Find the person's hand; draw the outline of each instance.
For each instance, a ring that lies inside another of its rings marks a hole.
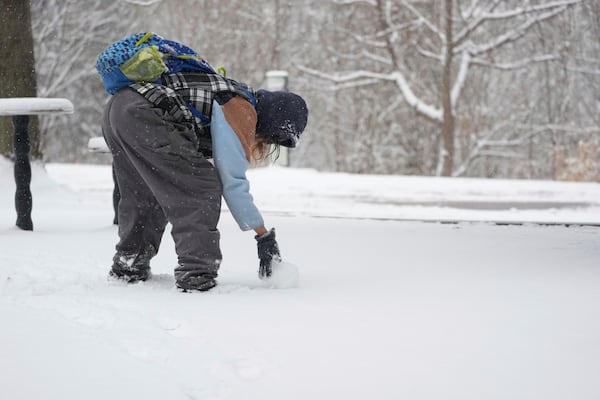
[[[256,235],[255,238],[257,241],[258,257],[260,261],[259,266],[259,277],[262,279],[270,277],[272,273],[272,267],[273,261],[279,262],[281,261],[281,257],[278,245],[275,238],[275,229],[273,228],[263,235]]]

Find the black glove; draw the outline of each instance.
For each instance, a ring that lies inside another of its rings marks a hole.
[[[259,268],[259,276],[261,279],[270,277],[272,273],[272,264],[273,260],[278,262],[281,261],[281,257],[278,245],[275,238],[275,230],[273,227],[270,231],[260,236],[254,236],[257,241],[258,257],[260,261]]]

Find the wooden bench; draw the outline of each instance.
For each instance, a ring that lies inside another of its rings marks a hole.
[[[31,218],[32,204],[32,196],[30,188],[31,178],[31,168],[29,156],[30,150],[30,143],[28,130],[29,122],[29,115],[56,114],[72,114],[74,110],[73,104],[69,100],[61,98],[0,98],[0,116],[12,116],[14,130],[13,147],[15,157],[14,166],[16,188],[15,205],[17,216],[16,226],[23,230],[33,230],[33,223]]]

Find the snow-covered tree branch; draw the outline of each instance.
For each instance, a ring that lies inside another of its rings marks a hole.
[[[126,3],[135,5],[144,6],[148,6],[156,4],[162,1],[163,0],[120,0]]]
[[[349,82],[361,82],[361,86],[379,80],[382,85],[393,83],[404,101],[398,108],[405,107],[438,126],[439,144],[444,150],[429,154],[439,154],[437,171],[444,175],[464,173],[472,161],[461,160],[461,154],[477,152],[481,149],[471,141],[457,140],[466,133],[461,125],[455,125],[455,121],[463,121],[469,116],[465,113],[470,99],[465,99],[465,92],[474,90],[482,67],[491,68],[497,71],[511,71],[530,68],[534,65],[561,61],[562,44],[557,43],[552,52],[536,48],[530,34],[533,28],[543,26],[581,3],[581,0],[559,0],[537,3],[497,0],[445,0],[443,9],[424,2],[378,0],[374,1],[335,1],[336,6],[365,11],[370,8],[370,24],[352,31],[347,47],[352,48],[353,60],[364,65],[361,69],[338,71],[324,71],[309,65],[303,65],[298,69],[312,76],[349,87]],[[531,50],[516,57],[505,48],[530,45]],[[376,44],[376,50],[366,53],[365,46]],[[336,53],[344,53],[336,45]],[[475,65],[479,71],[472,72]]]

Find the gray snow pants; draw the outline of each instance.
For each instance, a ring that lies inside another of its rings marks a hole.
[[[133,253],[142,251],[145,246],[152,245],[157,252],[167,221],[171,223],[174,242],[179,264],[175,269],[175,280],[182,281],[195,276],[216,277],[221,259],[219,242],[220,235],[217,229],[221,206],[222,186],[216,169],[197,149],[196,134],[190,126],[176,123],[161,109],[155,107],[142,96],[131,89],[126,88],[113,95],[105,109],[102,124],[103,135],[112,153],[114,169],[121,194],[118,210],[120,240],[116,246],[117,252]]]

